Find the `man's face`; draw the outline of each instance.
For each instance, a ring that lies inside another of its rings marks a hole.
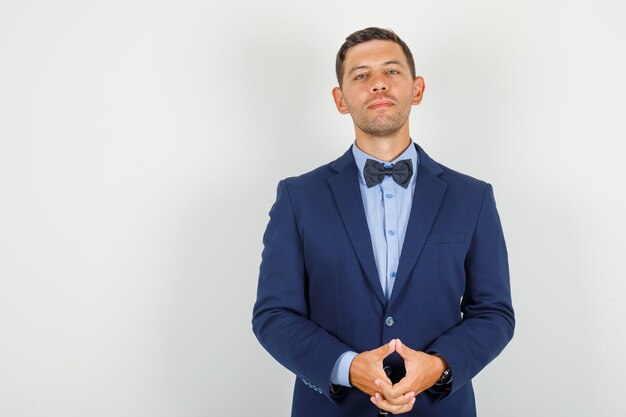
[[[356,45],[348,50],[344,64],[342,87],[335,87],[332,92],[335,103],[340,113],[351,115],[356,128],[371,136],[390,136],[397,132],[407,124],[411,106],[421,103],[424,86],[422,77],[412,78],[409,66],[401,47],[393,41],[373,40]]]

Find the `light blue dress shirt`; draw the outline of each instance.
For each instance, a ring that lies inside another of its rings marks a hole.
[[[373,248],[374,256],[381,285],[387,300],[391,296],[404,240],[410,213],[419,163],[419,156],[412,140],[409,145],[400,156],[390,162],[382,161],[365,153],[356,146],[356,142],[352,145],[352,150],[358,170],[358,175],[361,194]],[[381,184],[368,188],[363,175],[363,169],[368,158],[392,166],[400,160],[410,159],[413,167],[413,174],[406,189],[396,183],[390,175],[386,175]],[[331,384],[350,387],[349,378],[349,371],[350,365],[357,353],[352,351],[347,351],[338,358],[331,374]]]

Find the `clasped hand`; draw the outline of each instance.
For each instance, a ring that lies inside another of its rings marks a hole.
[[[441,357],[414,350],[405,345],[398,339],[394,339],[388,343],[376,349],[358,354],[352,361],[349,372],[350,381],[351,385],[371,396],[370,400],[381,409],[396,414],[406,413],[412,410],[417,395],[432,386],[440,377],[447,365]],[[387,376],[383,368],[383,360],[393,352],[397,352],[404,360],[406,376],[394,385]]]

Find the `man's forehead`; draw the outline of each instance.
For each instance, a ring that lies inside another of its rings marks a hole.
[[[354,67],[359,66],[364,66],[383,65],[394,61],[406,67],[407,63],[406,58],[400,45],[392,41],[384,40],[371,40],[354,46],[348,49],[344,62],[345,68],[349,70]]]

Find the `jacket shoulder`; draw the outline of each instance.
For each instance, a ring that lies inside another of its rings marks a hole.
[[[484,181],[450,168],[440,163],[427,154],[422,148],[416,145],[421,158],[420,168],[418,170],[418,175],[422,165],[440,180],[448,184],[448,190],[453,189],[453,190],[474,191],[484,190],[489,185]]]
[[[459,187],[474,190],[483,190],[490,184],[484,180],[476,178],[467,174],[457,171],[439,163],[436,164],[443,170],[439,178],[454,187]]]
[[[333,161],[296,176],[287,177],[280,181],[280,182],[285,184],[290,190],[315,188],[325,184],[329,178],[336,174],[336,171],[330,166],[335,162]]]

